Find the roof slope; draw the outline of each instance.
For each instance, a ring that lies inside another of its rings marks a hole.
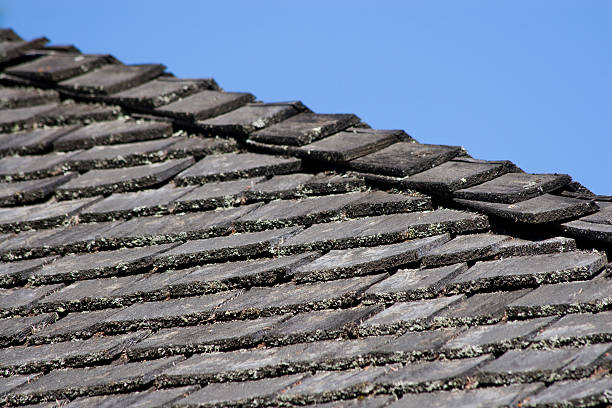
[[[612,245],[612,204],[609,197],[595,196],[563,174],[526,174],[510,162],[475,160],[460,147],[421,144],[401,130],[374,130],[353,114],[316,114],[299,102],[263,103],[247,92],[225,92],[211,79],[177,79],[160,64],[124,65],[109,55],[87,55],[72,46],[44,46],[45,38],[26,42],[9,29],[0,30],[0,179],[0,403],[10,406],[206,406],[299,406],[369,407],[390,406],[593,406],[611,403],[612,283],[607,256]]]

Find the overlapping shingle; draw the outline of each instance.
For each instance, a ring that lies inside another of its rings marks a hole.
[[[351,114],[326,114],[302,113],[266,129],[254,133],[250,138],[252,141],[275,144],[298,146],[310,143],[325,137],[359,123],[359,118]]]
[[[210,119],[202,120],[197,122],[197,127],[207,134],[242,138],[255,131],[282,121],[308,109],[299,102],[289,102],[287,103],[251,103],[232,111]]]
[[[0,42],[0,63],[6,63],[12,60],[16,59],[22,55],[27,51],[43,46],[48,42],[48,38],[41,37],[30,41],[25,41],[17,39],[12,39],[8,41],[4,41]]]
[[[42,113],[40,119],[43,124],[53,126],[57,125],[78,124],[88,124],[101,121],[108,121],[117,118],[122,111],[116,106],[90,103],[76,103],[70,100],[67,100],[62,103],[49,110]]]
[[[110,64],[101,67],[95,70],[63,81],[58,84],[59,88],[65,91],[72,93],[98,95],[106,95],[115,93],[141,84],[159,75],[165,70],[165,66],[158,64],[128,65],[116,64]]]
[[[45,90],[34,88],[22,88],[0,87],[0,108],[4,109],[9,108],[18,108],[55,103],[59,103],[59,96],[57,92],[53,90]]]
[[[362,128],[350,128],[345,131],[340,132],[328,137],[303,146],[298,151],[301,155],[319,160],[331,162],[346,162],[365,155],[375,152],[388,146],[399,140],[404,140],[409,137],[402,131],[392,130],[377,130]]]
[[[77,175],[73,173],[68,173],[58,176],[45,178],[38,180],[34,180],[19,182],[0,182],[0,205],[5,206],[32,203],[46,198],[54,192],[57,187],[67,182]]]
[[[163,162],[120,169],[91,170],[61,186],[57,189],[56,195],[61,199],[72,199],[82,197],[89,197],[99,195],[105,195],[154,187],[163,183],[194,163],[193,157],[184,159],[170,160]]]
[[[191,95],[201,89],[220,90],[213,78],[205,79],[182,79],[170,77],[159,77],[147,83],[110,95],[106,98],[109,102],[131,107],[131,108],[152,109],[167,104],[171,103],[181,98]]]
[[[80,396],[106,394],[114,390],[128,391],[141,389],[151,384],[163,369],[181,360],[180,356],[152,361],[103,366],[90,368],[79,368],[60,370],[56,370],[52,373],[42,376],[33,381],[23,385],[14,390],[8,399],[10,403],[21,405],[45,401],[52,401],[63,398],[74,398]]]
[[[363,172],[402,177],[418,173],[441,164],[460,154],[462,151],[461,147],[433,145],[426,145],[413,142],[399,142],[379,151],[366,155],[351,161],[347,164],[351,168]]]
[[[254,100],[254,96],[249,93],[225,92],[210,90],[203,90],[199,92],[172,103],[158,107],[155,111],[162,115],[184,121],[190,121],[205,120],[209,118],[223,114],[238,108]]]
[[[0,156],[13,155],[17,154],[21,155],[36,154],[40,154],[52,150],[54,141],[66,134],[76,130],[78,126],[69,126],[42,128],[10,134],[0,134]]]
[[[511,163],[506,161],[500,162],[490,162],[468,158],[456,158],[432,168],[413,175],[407,178],[402,182],[409,188],[425,191],[440,195],[446,196],[451,195],[453,191],[474,186],[490,180],[508,172],[519,170]]]
[[[26,207],[9,207],[0,209],[0,232],[16,232],[34,229],[43,229],[62,225],[70,222],[72,216],[76,216],[81,209],[96,202],[99,198],[87,198],[63,202],[49,202],[41,204],[37,204]]]
[[[508,314],[519,317],[536,316],[547,316],[555,314],[560,314],[582,312],[596,312],[608,310],[612,301],[612,282],[608,279],[600,278],[595,280],[544,285],[509,304],[507,308]]]
[[[590,253],[580,252],[568,252],[555,254],[535,255],[523,257],[512,257],[491,261],[478,262],[466,272],[457,277],[448,285],[448,290],[466,292],[480,291],[502,287],[526,287],[539,285],[545,283],[552,283],[576,280],[586,280],[599,273],[602,268],[606,265],[607,261],[605,254],[594,252]]]
[[[511,204],[526,200],[560,188],[569,183],[571,179],[568,175],[548,174],[508,173],[484,183],[467,188],[459,190],[454,193],[455,197],[468,200],[473,200]]]
[[[116,121],[100,122],[94,123],[70,133],[60,138],[54,142],[55,149],[62,151],[68,151],[78,149],[88,148],[97,145],[101,145],[132,142],[163,138],[171,135],[172,129],[171,124],[157,121],[155,122],[146,122],[118,120]]]
[[[17,108],[0,110],[0,130],[3,132],[22,129],[30,129],[36,125],[43,123],[43,115],[51,111],[59,105],[56,103],[48,103],[48,104]]]
[[[444,209],[434,211],[416,212],[404,214],[385,215],[332,223],[314,224],[303,232],[285,241],[281,246],[281,252],[289,252],[302,250],[335,249],[341,249],[359,246],[369,246],[385,244],[402,241],[409,239],[426,237],[449,232],[455,233],[481,230],[488,228],[488,219],[479,215]]]
[[[201,184],[211,181],[220,181],[246,177],[265,176],[295,172],[301,170],[301,162],[299,159],[278,157],[253,153],[231,153],[220,155],[211,155],[201,160],[196,164],[176,177],[177,184]]]
[[[112,56],[108,55],[84,54],[62,53],[52,53],[34,60],[8,68],[4,71],[10,74],[38,81],[53,82],[57,82],[82,74],[109,63],[115,63],[116,61]]]
[[[305,265],[294,271],[294,279],[299,281],[327,280],[367,274],[376,271],[384,271],[415,262],[430,249],[444,244],[449,238],[448,234],[413,240],[390,245],[342,250],[333,250],[312,262]]]
[[[595,212],[598,208],[595,202],[567,197],[558,196],[549,194],[543,195],[513,204],[486,202],[460,199],[456,199],[457,202],[470,208],[480,210],[486,213],[517,222],[536,224],[558,221],[576,217]]]

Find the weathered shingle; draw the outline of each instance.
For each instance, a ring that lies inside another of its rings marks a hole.
[[[6,69],[5,72],[30,79],[42,81],[57,82],[85,73],[106,64],[117,62],[112,56],[108,55],[60,53],[55,53],[12,67]]]
[[[473,159],[460,147],[418,143],[402,130],[374,130],[353,114],[318,114],[298,102],[258,102],[250,92],[224,92],[213,79],[177,79],[160,64],[124,65],[107,54],[83,54],[74,46],[44,46],[46,39],[26,41],[9,29],[0,29],[0,244],[0,405],[174,407],[271,406],[354,407],[411,406],[602,406],[610,402],[611,282],[612,207],[609,196],[597,196],[564,174],[527,174],[510,162]]]

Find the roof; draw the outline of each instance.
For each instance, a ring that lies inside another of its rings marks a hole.
[[[527,174],[510,162],[473,159],[462,147],[422,144],[402,130],[374,130],[354,114],[316,114],[299,102],[264,103],[248,92],[226,92],[212,79],[179,79],[166,72],[162,64],[125,65],[108,54],[82,54],[75,46],[47,46],[45,38],[26,41],[9,29],[0,30],[0,261],[0,403],[10,406],[122,406],[128,407],[298,406],[369,407],[392,406],[594,406],[612,402],[612,284],[608,259],[612,246],[612,197],[596,196],[563,174]]]

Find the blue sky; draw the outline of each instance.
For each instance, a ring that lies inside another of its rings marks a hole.
[[[375,128],[402,128],[422,143],[462,145],[477,159],[509,159],[528,172],[565,172],[598,194],[612,194],[612,1],[466,1],[313,1],[303,2],[273,1],[62,1],[0,0],[0,24],[12,27],[26,39],[46,34],[55,44],[75,43],[84,52],[111,53],[125,63],[162,62],[178,77],[213,77],[228,91],[250,91],[263,101],[301,100],[317,113],[355,113]]]

